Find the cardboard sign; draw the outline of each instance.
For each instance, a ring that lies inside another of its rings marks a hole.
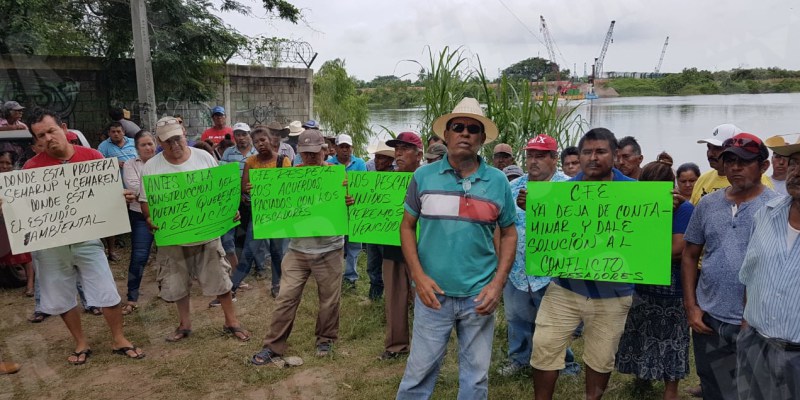
[[[77,243],[131,232],[127,212],[127,206],[123,193],[123,187],[117,158],[103,159],[55,166],[14,171],[0,174],[0,195],[3,199],[3,213],[12,253],[17,254]]]
[[[251,195],[254,237],[258,239],[330,236],[347,235],[347,211],[345,201],[345,169],[341,164],[332,166],[254,169],[249,170],[249,178],[252,185]]]
[[[348,190],[355,202],[349,209],[349,239],[353,242],[400,246],[400,225],[404,212],[404,202],[408,185],[414,173],[390,172],[350,172],[348,176]]]
[[[186,172],[143,176],[143,183],[153,224],[159,228],[153,233],[157,246],[182,245],[216,239],[240,223],[233,221],[239,208],[241,191],[241,182],[238,162],[216,167]]]
[[[526,271],[529,275],[616,282],[670,285],[672,221],[672,185],[667,182],[585,182],[529,182],[526,203]]]

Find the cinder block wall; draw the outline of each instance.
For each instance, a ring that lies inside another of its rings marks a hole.
[[[2,55],[0,59],[0,101],[16,100],[28,108],[37,105],[47,107],[61,114],[69,126],[83,132],[93,145],[97,145],[100,133],[110,121],[107,113],[110,106],[120,106],[131,111],[131,119],[139,124],[138,104],[135,81],[130,81],[123,90],[112,94],[105,84],[105,72],[100,58],[84,57],[62,57],[15,55]],[[191,102],[173,98],[156,98],[158,116],[179,114],[183,116],[190,138],[199,137],[203,130],[211,126],[210,109],[217,105],[225,106],[230,123],[245,122],[251,125],[268,123],[275,120],[285,123],[295,120],[305,121],[311,117],[313,106],[313,69],[271,68],[256,66],[226,65],[222,67],[226,82],[217,86],[215,98],[205,102]],[[133,70],[133,59],[129,67]]]

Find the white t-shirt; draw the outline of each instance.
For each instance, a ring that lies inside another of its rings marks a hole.
[[[769,177],[772,182],[774,186],[773,190],[777,193],[781,195],[788,195],[788,193],[786,189],[786,181],[784,180],[776,180],[771,176]]]
[[[787,250],[790,251],[796,240],[800,234],[800,230],[798,230],[792,227],[790,223],[786,222],[788,223],[787,238]]]
[[[214,157],[204,150],[191,147],[186,147],[191,153],[189,158],[181,164],[176,165],[169,162],[164,158],[163,153],[158,154],[146,162],[142,170],[142,176],[164,174],[180,172],[185,172],[210,168],[218,166],[217,160]],[[147,201],[144,185],[142,185],[139,199],[142,203]]]

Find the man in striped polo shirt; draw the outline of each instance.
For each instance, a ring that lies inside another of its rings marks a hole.
[[[785,182],[789,196],[780,196],[770,201],[754,215],[755,225],[738,278],[746,286],[746,304],[744,310],[744,319],[747,323],[743,325],[737,340],[737,384],[739,399],[769,399],[784,400],[800,398],[800,313],[800,243],[797,239],[800,234],[800,142],[789,145],[779,137],[767,139],[767,145],[777,138],[778,144],[770,147],[775,153],[787,159],[788,169]]]
[[[498,304],[514,258],[517,235],[515,227],[516,212],[508,181],[501,171],[488,165],[478,154],[483,144],[496,139],[498,132],[494,123],[484,116],[477,99],[465,98],[457,105],[452,113],[441,116],[433,123],[433,131],[447,143],[448,153],[441,161],[421,167],[415,171],[407,192],[404,217],[401,226],[401,246],[416,292],[413,332],[409,359],[397,395],[397,399],[412,399],[429,398],[432,394],[451,331],[455,328],[459,345],[459,399],[486,399],[488,395],[488,378],[494,329],[494,312]],[[499,238],[499,256],[495,251],[493,240],[497,230]],[[415,236],[419,225],[419,240]]]

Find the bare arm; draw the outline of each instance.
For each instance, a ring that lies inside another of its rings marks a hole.
[[[697,304],[696,290],[698,278],[698,265],[703,248],[703,245],[686,242],[682,255],[681,278],[683,288],[684,306],[686,310],[689,324],[694,331],[703,334],[709,334],[713,331],[701,320],[704,313]]]
[[[419,259],[416,238],[417,218],[406,211],[400,226],[401,248],[405,259],[408,266],[410,275],[415,284],[415,288],[420,299],[425,306],[438,310],[441,306],[435,294],[445,294],[443,290],[438,287],[437,283],[425,274],[422,267]]]
[[[243,171],[242,178],[242,183],[241,185],[242,193],[247,194],[249,195],[252,188],[252,186],[250,183],[249,176],[249,172],[250,168],[248,164],[245,164]]]
[[[145,221],[151,231],[152,232],[158,229],[158,227],[154,225],[150,215],[150,212],[148,203],[140,201],[140,205],[142,210],[142,214],[145,219]]]
[[[672,234],[672,260],[677,261],[681,261],[683,251],[686,243],[683,238],[685,236],[682,234]]]

